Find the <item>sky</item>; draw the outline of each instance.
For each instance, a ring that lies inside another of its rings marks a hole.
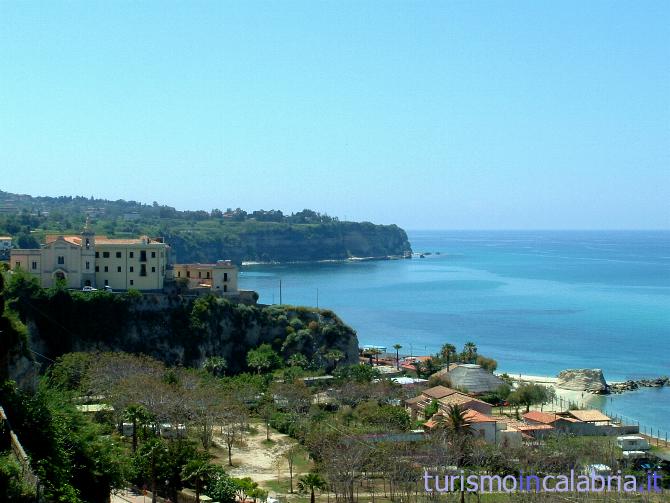
[[[410,229],[670,229],[670,1],[367,1],[363,0],[193,1],[0,0],[0,190],[37,195],[79,195],[164,203],[182,209],[279,209],[288,212],[309,208],[345,219],[397,224]]]

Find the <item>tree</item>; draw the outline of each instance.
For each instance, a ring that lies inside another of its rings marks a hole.
[[[254,369],[259,374],[263,371],[269,371],[279,366],[281,362],[279,355],[275,352],[269,344],[261,344],[258,348],[250,350],[247,354],[247,362],[248,366]]]
[[[466,418],[466,413],[459,405],[448,405],[445,417],[447,430],[459,436],[467,436],[472,434],[471,422]]]
[[[310,492],[310,503],[315,503],[315,490],[321,490],[325,489],[326,485],[325,481],[318,473],[311,472],[299,478],[298,484],[298,488],[300,492]]]
[[[555,392],[553,389],[542,385],[531,383],[525,383],[520,385],[517,389],[510,394],[508,398],[510,402],[516,405],[526,405],[526,412],[529,412],[531,405],[538,404],[543,404],[553,399]]]
[[[135,457],[135,460],[141,471],[147,474],[150,480],[152,496],[152,503],[156,503],[157,499],[157,482],[162,471],[162,467],[167,457],[168,448],[160,437],[153,437],[143,444],[142,448],[140,449]]]
[[[232,398],[228,404],[221,419],[221,434],[228,451],[228,465],[233,467],[232,458],[232,448],[242,444],[244,432],[247,424],[246,409],[243,405]]]
[[[124,410],[124,419],[132,424],[132,451],[133,455],[137,451],[138,439],[137,431],[139,426],[146,424],[150,417],[149,413],[144,406],[137,404],[131,404]]]
[[[251,496],[251,493],[258,487],[258,483],[254,482],[250,477],[246,477],[242,478],[233,478],[232,481],[234,482],[236,489],[236,494],[237,498],[241,501],[246,501],[247,496]]]
[[[465,358],[469,363],[473,363],[476,359],[477,351],[477,345],[473,342],[469,341],[464,344],[463,354]]]
[[[324,358],[330,365],[331,363],[334,370],[337,366],[337,363],[343,359],[344,359],[345,355],[343,352],[337,349],[331,349],[324,354]]]
[[[289,470],[289,480],[290,482],[289,491],[292,495],[293,491],[293,471],[296,459],[300,455],[302,451],[301,447],[297,444],[294,444],[284,451],[283,456],[287,461],[288,466]]]
[[[399,350],[403,347],[399,344],[397,343],[393,345],[393,347],[396,351],[396,369],[399,370]]]
[[[212,375],[220,377],[224,375],[227,368],[227,362],[225,358],[221,356],[211,356],[206,359],[203,365],[203,368]]]
[[[446,364],[447,372],[449,371],[450,361],[451,355],[454,355],[456,352],[456,347],[453,345],[449,343],[445,343],[442,347],[440,353],[443,358],[446,359]]]
[[[205,483],[217,473],[214,466],[210,463],[208,459],[204,457],[193,459],[185,465],[182,471],[183,480],[192,483],[195,491],[196,503],[200,503],[200,492]]]
[[[295,353],[290,356],[287,362],[291,367],[298,367],[303,368],[307,367],[309,363],[307,358],[304,354],[300,353]]]
[[[274,413],[277,411],[271,402],[264,402],[258,409],[258,413],[265,425],[266,431],[266,440],[269,441],[270,439],[270,422]]]
[[[220,467],[216,467],[217,469],[212,476],[209,485],[208,494],[212,499],[221,503],[234,503],[237,487],[233,479],[226,474]]]

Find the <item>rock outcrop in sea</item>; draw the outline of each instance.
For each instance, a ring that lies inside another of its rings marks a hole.
[[[665,376],[653,379],[629,380],[619,383],[615,383],[608,386],[611,393],[622,393],[628,391],[633,391],[643,387],[661,387],[670,385],[670,377]]]
[[[608,393],[609,387],[605,380],[601,369],[569,369],[563,371],[558,374],[558,380],[556,386],[562,389],[578,391],[585,391],[597,394],[604,394]]]

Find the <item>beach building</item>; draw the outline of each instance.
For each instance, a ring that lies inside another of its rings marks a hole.
[[[501,386],[505,384],[503,380],[476,364],[459,364],[448,372],[448,378],[452,387],[474,394],[482,394],[495,391]]]
[[[472,409],[461,409],[465,412],[463,415],[475,437],[481,439],[490,444],[502,444],[508,446],[517,446],[521,445],[523,437],[521,431],[491,416]],[[436,431],[442,427],[447,420],[447,415],[444,411],[440,410],[424,423],[424,430],[428,433]]]
[[[600,411],[598,410],[593,409],[589,410],[571,410],[567,412],[568,415],[582,422],[587,423],[598,426],[607,426],[611,424],[611,419]]]
[[[522,416],[525,423],[530,426],[539,425],[547,425],[551,426],[557,430],[569,432],[576,432],[578,429],[577,424],[582,422],[578,419],[557,414],[538,411],[531,411],[523,414]]]

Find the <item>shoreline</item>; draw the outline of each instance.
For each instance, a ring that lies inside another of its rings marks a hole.
[[[302,260],[290,261],[241,261],[241,267],[252,266],[279,265],[293,265],[316,264],[338,263],[353,262],[382,261],[408,259],[413,258],[400,255],[386,255],[388,256],[366,257],[362,257],[354,256],[346,258],[338,259]]]

